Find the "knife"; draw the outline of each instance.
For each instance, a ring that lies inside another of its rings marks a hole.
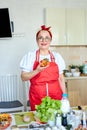
[[[28,128],[28,126],[21,126],[13,125],[12,124],[11,129],[16,128]]]

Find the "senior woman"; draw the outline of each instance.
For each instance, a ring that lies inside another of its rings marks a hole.
[[[60,54],[56,52],[51,52],[49,49],[52,39],[52,34],[50,30],[50,27],[45,27],[47,26],[43,25],[40,30],[36,33],[36,41],[38,46],[38,50],[28,52],[22,59],[20,64],[21,72],[21,77],[23,81],[30,81],[29,98],[31,109],[31,110],[35,110],[35,105],[39,105],[41,102],[42,98],[46,97],[44,96],[49,96],[53,99],[57,100],[61,100],[63,92],[64,93],[66,93],[64,77],[63,76],[63,71],[65,68],[65,64],[64,60]],[[41,66],[40,64],[43,59],[48,59],[50,64],[49,64],[46,66]]]

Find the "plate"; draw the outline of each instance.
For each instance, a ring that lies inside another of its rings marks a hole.
[[[8,127],[9,127],[12,121],[12,116],[11,118],[10,114],[5,113],[7,114],[4,113],[2,114],[0,114],[0,130],[4,130]]]

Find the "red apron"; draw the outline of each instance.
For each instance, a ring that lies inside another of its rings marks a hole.
[[[55,62],[55,60],[53,54],[49,51],[50,56],[51,60],[49,67],[48,67],[39,73],[30,80],[31,84],[30,86],[29,97],[30,102],[31,110],[35,110],[35,105],[37,105],[41,103],[41,99],[45,97],[45,96],[49,96],[53,99],[56,99],[61,100],[62,96],[62,89],[61,91],[59,80],[58,81],[59,75],[59,71],[58,66]],[[40,53],[38,49],[36,52],[36,61],[34,63],[33,69],[34,71],[39,63],[39,57]]]

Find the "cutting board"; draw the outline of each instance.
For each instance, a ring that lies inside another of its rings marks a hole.
[[[22,112],[14,114],[15,122],[15,123],[17,126],[22,125],[28,125],[30,122],[35,121],[34,118],[34,113],[32,112]],[[24,115],[26,115],[30,117],[30,121],[28,122],[24,122],[23,119]]]

